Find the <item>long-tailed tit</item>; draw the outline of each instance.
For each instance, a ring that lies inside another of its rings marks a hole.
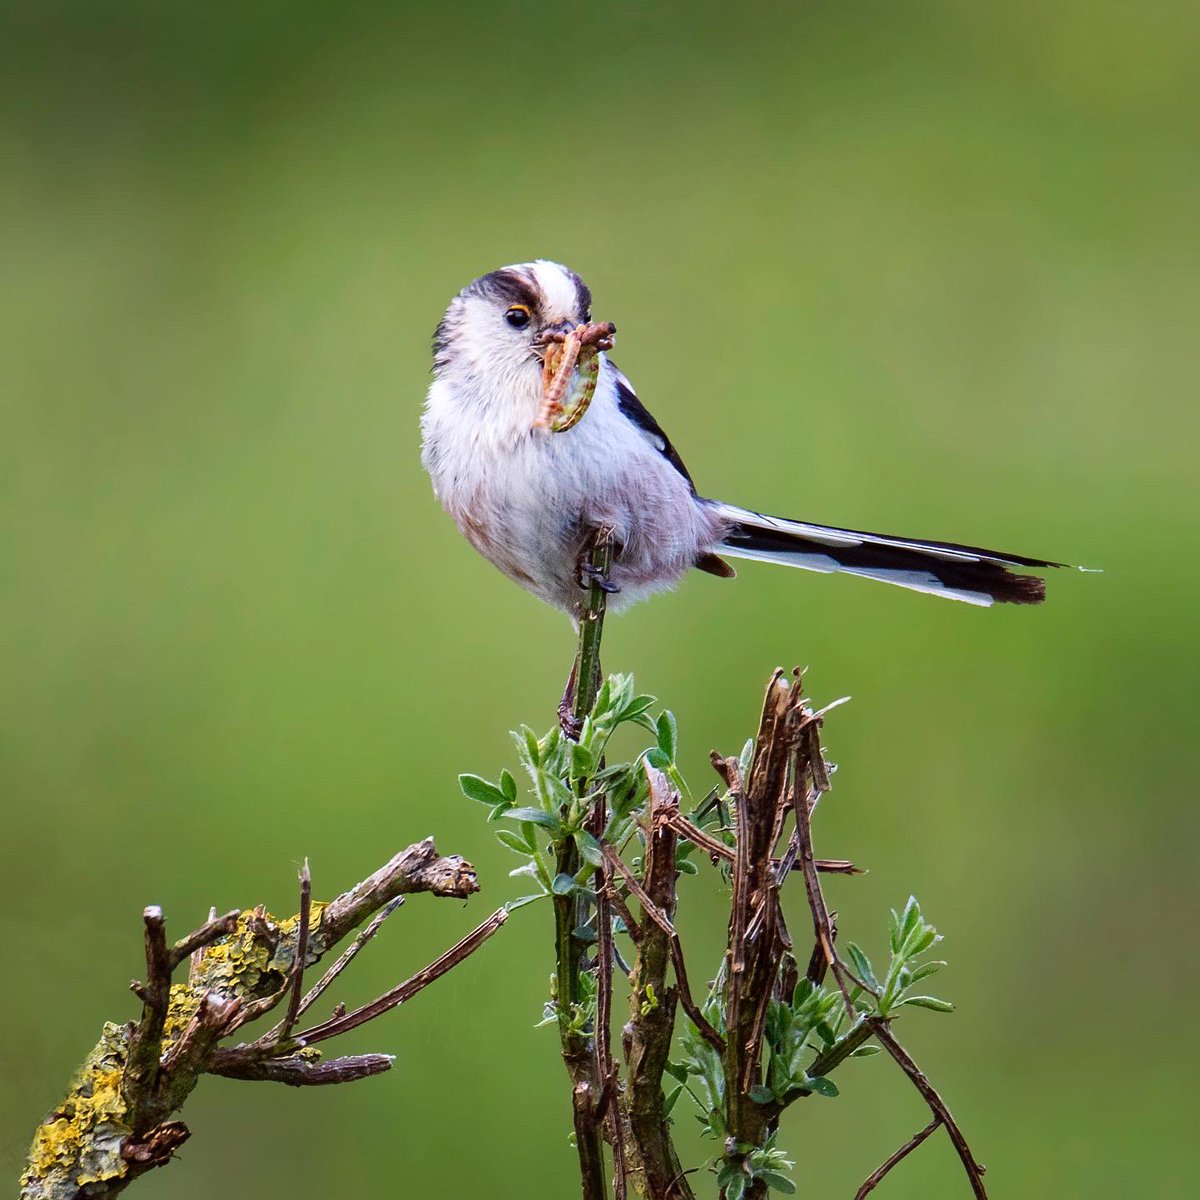
[[[584,558],[597,529],[612,529],[616,556],[605,581],[613,610],[674,586],[691,567],[725,578],[735,574],[722,556],[762,560],[824,573],[841,572],[977,605],[1040,603],[1046,590],[1042,578],[1011,572],[1009,567],[1048,568],[1063,564],[956,544],[854,531],[777,518],[700,496],[678,452],[609,357],[613,327],[591,325],[591,293],[579,277],[561,264],[541,260],[496,270],[474,281],[453,299],[434,337],[434,376],[422,421],[424,462],[438,498],[476,550],[531,593],[577,618],[584,606]]]

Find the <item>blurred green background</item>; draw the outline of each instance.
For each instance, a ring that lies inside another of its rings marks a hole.
[[[594,288],[596,316],[619,324],[618,359],[710,495],[809,519],[1008,547],[1103,567],[1103,576],[1055,576],[1045,608],[977,610],[870,584],[745,565],[735,586],[702,576],[610,625],[605,658],[675,708],[693,787],[709,786],[708,748],[741,746],[773,665],[807,664],[815,698],[854,697],[826,729],[838,785],[817,826],[819,848],[872,869],[829,888],[847,934],[878,951],[888,908],[914,891],[944,932],[953,1018],[916,1012],[901,1029],[973,1138],[996,1197],[1175,1197],[1195,1186],[1192,1038],[1182,1014],[1197,985],[1193,697],[1196,651],[1195,391],[1198,11],[1194,5],[875,3],[568,9],[495,3],[434,11],[390,4],[71,4],[6,5],[0,37],[0,221],[6,284],[0,297],[0,768],[6,986],[0,1060],[2,1159],[15,1176],[35,1121],[56,1101],[103,1020],[132,1016],[141,906],[159,901],[179,935],[215,905],[293,905],[295,866],[309,855],[319,896],[335,893],[426,833],[479,865],[485,893],[466,907],[419,898],[404,908],[345,983],[352,1004],[413,970],[522,887],[454,776],[510,764],[509,727],[550,723],[571,650],[569,628],[474,555],[433,501],[417,455],[430,334],[451,294],[488,268],[541,255],[569,262]],[[349,1088],[300,1091],[209,1079],[186,1107],[194,1138],[179,1163],[137,1185],[143,1196],[445,1194],[571,1196],[574,1178],[564,1077],[551,1030],[535,1030],[550,968],[549,914],[532,908],[435,990],[363,1033],[356,1046],[398,1053],[393,1073]],[[925,1119],[917,1097],[877,1058],[846,1069],[842,1100],[798,1105],[782,1131],[805,1195],[842,1196]],[[708,876],[684,886],[693,978],[713,969],[726,900]],[[895,1198],[966,1194],[949,1146],[937,1140],[886,1182]]]

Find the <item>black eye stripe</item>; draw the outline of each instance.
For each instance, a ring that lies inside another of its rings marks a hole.
[[[510,305],[522,304],[532,312],[537,310],[541,300],[541,296],[535,285],[519,271],[502,269],[481,277],[467,288],[465,294],[471,294],[491,297]]]

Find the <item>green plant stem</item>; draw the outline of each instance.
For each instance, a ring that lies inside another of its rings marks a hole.
[[[571,1027],[576,1007],[581,999],[580,971],[584,947],[573,934],[582,917],[576,895],[554,896],[557,999],[562,1056],[572,1084],[573,1118],[584,1200],[601,1200],[605,1195],[602,1119],[598,1106],[602,1083],[598,1074],[594,1040]],[[599,691],[601,678],[600,653],[607,594],[597,582],[592,582],[579,620],[572,715],[581,721],[590,713]],[[592,580],[606,576],[611,567],[613,547],[612,530],[598,530],[587,552]],[[577,876],[582,866],[575,839],[568,837],[557,847],[556,873]]]
[[[600,651],[606,607],[607,593],[593,581],[588,591],[587,603],[579,622],[576,681],[573,715],[580,720],[589,714],[595,702],[601,683]],[[594,576],[607,577],[612,565],[613,555],[613,535],[611,529],[597,530],[587,556]]]

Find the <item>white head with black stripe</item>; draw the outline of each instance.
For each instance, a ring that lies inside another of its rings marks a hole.
[[[574,329],[591,321],[591,293],[579,276],[565,266],[545,259],[499,268],[473,281],[452,300],[434,335],[434,374],[440,379],[493,379],[498,384],[539,389],[546,348]]]

